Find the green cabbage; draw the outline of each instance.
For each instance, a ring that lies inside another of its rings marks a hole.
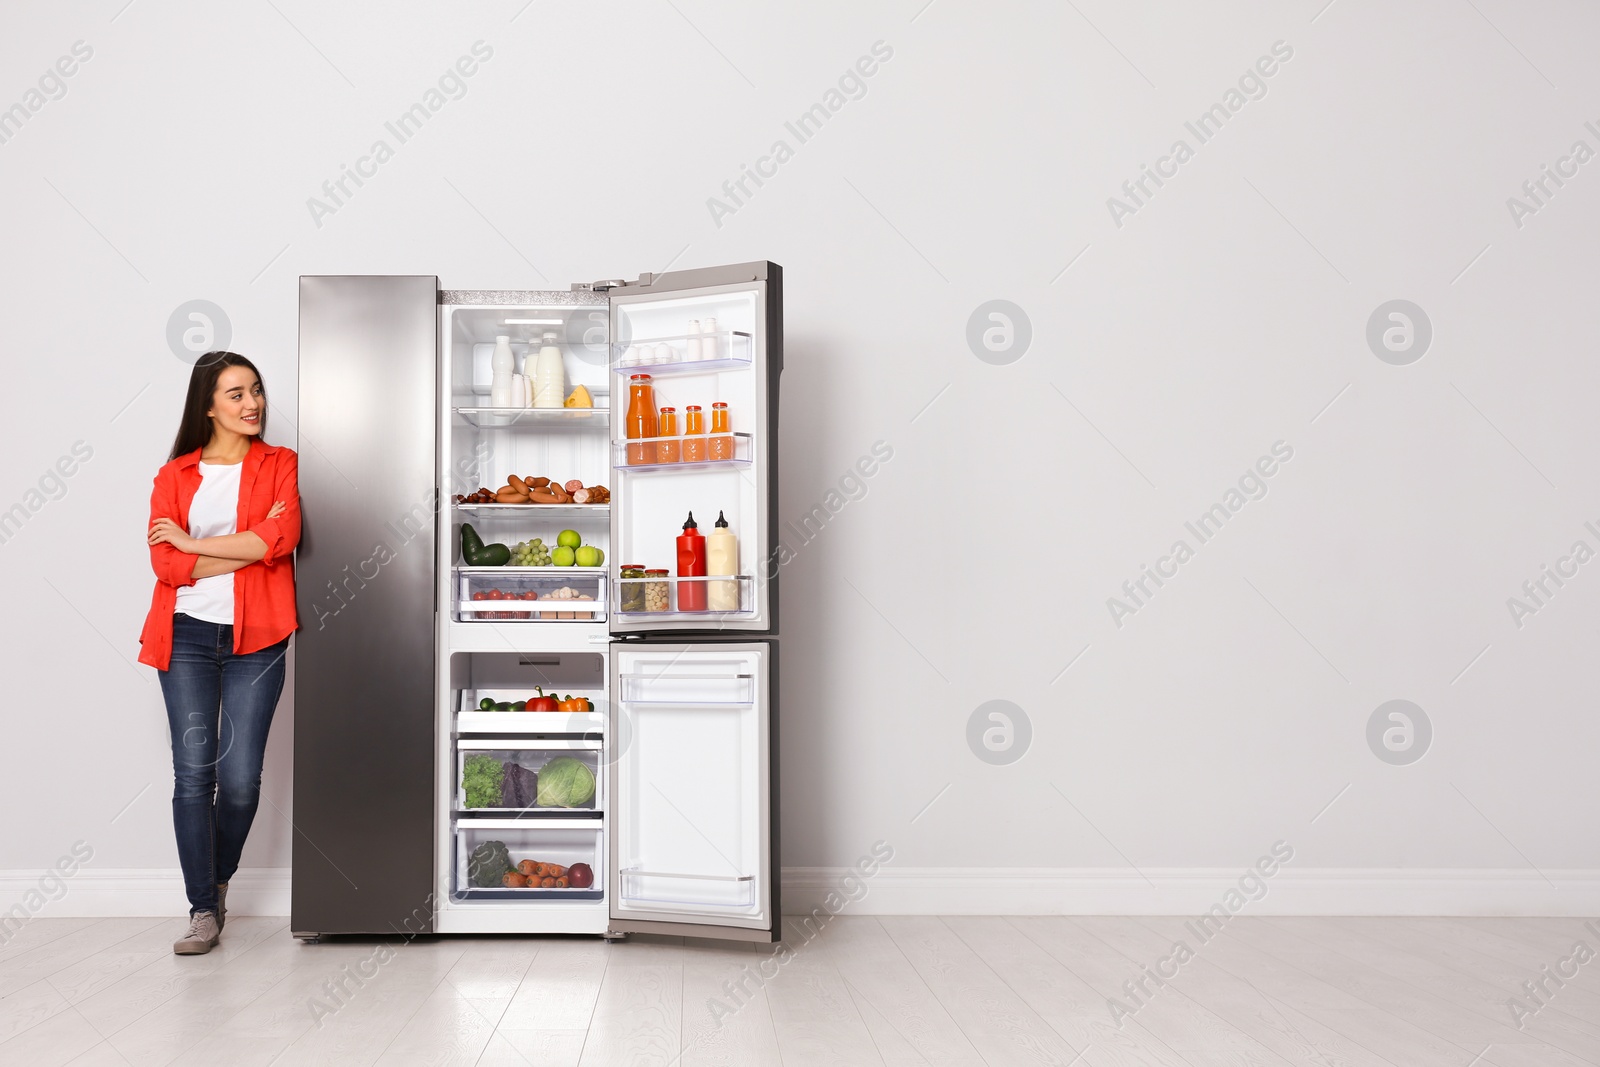
[[[537,805],[547,807],[579,807],[590,803],[595,796],[596,782],[594,773],[582,762],[572,757],[562,756],[551,759],[537,774]]]

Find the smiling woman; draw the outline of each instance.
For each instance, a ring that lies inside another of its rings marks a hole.
[[[179,855],[191,907],[188,929],[173,946],[177,954],[201,954],[216,945],[226,913],[224,897],[256,812],[266,739],[283,683],[288,639],[297,626],[292,555],[301,535],[296,453],[264,442],[267,395],[253,362],[232,352],[210,352],[196,361],[170,459],[156,475],[147,538],[157,582],[141,639],[141,661],[157,668],[168,713],[174,768],[173,812]]]

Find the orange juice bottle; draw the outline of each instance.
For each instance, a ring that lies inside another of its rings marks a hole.
[[[682,461],[688,463],[698,463],[707,461],[707,443],[701,406],[689,404],[685,409],[685,425],[681,451]]]
[[[676,463],[680,461],[680,443],[677,439],[677,420],[675,408],[669,406],[660,408],[657,435],[662,438],[671,438],[671,440],[660,440],[655,443],[656,455],[655,463]]]
[[[727,403],[717,402],[712,405],[712,423],[708,454],[710,460],[731,460],[735,458],[736,439],[732,438]]]
[[[656,450],[653,443],[632,443],[634,439],[644,439],[657,437],[657,417],[651,375],[642,373],[631,375],[629,384],[630,398],[626,419],[625,432],[630,442],[627,446],[627,461],[629,465],[649,464],[656,462]]]

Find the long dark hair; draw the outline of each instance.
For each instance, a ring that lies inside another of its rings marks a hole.
[[[229,351],[214,351],[203,354],[196,362],[191,375],[179,428],[169,456],[170,460],[202,448],[210,441],[213,431],[212,419],[206,413],[213,405],[213,398],[221,373],[228,367],[243,367],[256,374],[258,381],[262,378],[254,364],[244,356]],[[267,412],[264,404],[260,418],[260,436],[265,437]],[[266,400],[266,389],[262,381],[262,401]]]

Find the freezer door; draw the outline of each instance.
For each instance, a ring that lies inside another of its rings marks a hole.
[[[779,937],[775,714],[776,642],[679,644],[629,643],[613,651],[610,741],[614,753],[609,897],[611,929],[772,942]]]
[[[649,276],[610,288],[612,379],[611,629],[613,633],[763,636],[779,633],[778,569],[784,552],[777,520],[779,380],[783,364],[782,271],[778,265],[766,261]],[[738,540],[736,576],[709,584],[677,581],[676,539],[692,511],[702,536],[711,535],[720,513]],[[629,417],[632,375],[651,374],[655,408],[674,406],[678,433],[685,434],[690,405],[700,406],[705,435],[639,444]],[[639,597],[640,585],[621,580],[620,567],[629,564],[669,570],[669,581],[646,588],[657,596]],[[713,404],[726,403],[731,433],[713,434]]]
[[[291,932],[300,934],[426,932],[433,930],[434,844],[435,543],[437,384],[437,280],[432,277],[350,277],[302,277],[299,312],[299,484],[304,522],[297,560],[298,629],[294,687],[294,816]]]

